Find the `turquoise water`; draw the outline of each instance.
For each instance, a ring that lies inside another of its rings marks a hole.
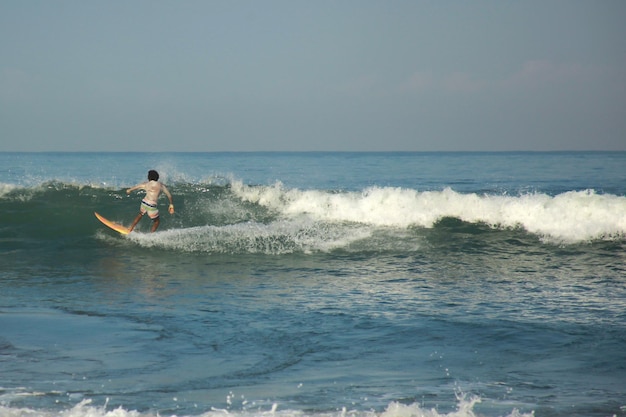
[[[626,153],[404,153],[12,154],[0,155],[0,416],[224,416],[463,416],[626,416]],[[139,209],[140,193],[127,196],[124,189],[144,180],[148,169],[157,169],[175,197],[176,213],[170,216],[162,196],[160,230],[152,235],[146,218],[125,238],[101,225],[92,212],[129,225]]]

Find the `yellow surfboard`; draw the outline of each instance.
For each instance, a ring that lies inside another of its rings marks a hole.
[[[130,231],[127,227],[111,221],[105,218],[98,213],[94,212],[95,216],[105,225],[114,230],[120,233],[125,235],[131,232]]]

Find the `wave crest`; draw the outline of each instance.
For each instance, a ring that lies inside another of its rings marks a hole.
[[[265,206],[288,217],[306,215],[318,221],[331,222],[355,222],[369,225],[404,228],[414,226],[431,228],[441,219],[450,217],[471,223],[482,223],[494,228],[520,228],[548,239],[569,243],[598,239],[623,238],[626,234],[626,197],[597,193],[593,190],[571,191],[555,196],[539,193],[526,194],[521,196],[464,194],[456,192],[449,188],[439,191],[428,191],[420,192],[416,190],[390,187],[372,187],[359,192],[330,192],[318,190],[285,190],[280,183],[270,187],[251,187],[238,184],[232,190],[243,200]]]

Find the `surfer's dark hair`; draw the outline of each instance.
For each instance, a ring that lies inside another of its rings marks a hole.
[[[159,175],[157,171],[153,170],[149,170],[148,175],[148,180],[158,181],[159,177]]]

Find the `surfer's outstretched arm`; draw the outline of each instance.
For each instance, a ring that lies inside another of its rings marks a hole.
[[[131,193],[132,192],[139,189],[145,189],[145,187],[146,183],[140,183],[142,184],[138,184],[132,187],[127,189],[126,191],[127,195],[130,195]]]

